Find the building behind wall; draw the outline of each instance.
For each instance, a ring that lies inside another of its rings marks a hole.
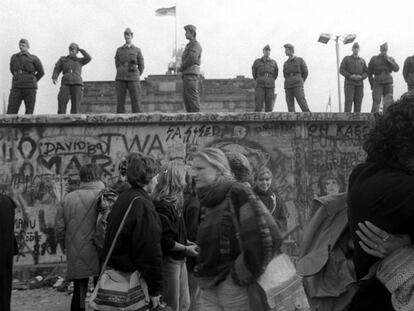
[[[254,111],[254,90],[255,84],[254,80],[243,76],[237,76],[236,78],[230,79],[203,79],[200,86],[201,112],[245,112]],[[182,82],[181,75],[150,75],[141,82],[142,94],[142,112],[159,112],[172,113],[185,111],[182,96]],[[116,113],[116,104],[115,81],[89,81],[84,83],[84,96],[80,112],[83,113]],[[131,112],[130,100],[127,94],[126,107],[126,112]]]

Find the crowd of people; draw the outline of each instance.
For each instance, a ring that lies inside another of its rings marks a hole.
[[[340,73],[345,79],[344,85],[345,99],[345,112],[361,112],[361,106],[364,93],[364,80],[368,78],[372,93],[373,102],[371,112],[378,112],[383,99],[385,107],[393,102],[393,81],[392,72],[399,72],[399,65],[388,53],[388,43],[380,45],[380,54],[372,57],[367,67],[365,60],[359,56],[360,47],[358,43],[354,43],[352,47],[352,54],[343,58],[340,67]],[[125,103],[127,90],[131,99],[131,105],[132,113],[142,113],[140,77],[144,70],[144,59],[141,49],[132,43],[133,33],[130,28],[126,28],[124,32],[125,43],[116,50],[115,59],[116,74],[115,81],[115,86],[117,101],[116,112],[125,113]],[[36,99],[37,83],[45,74],[40,59],[36,56],[29,53],[29,43],[27,39],[20,39],[19,44],[20,52],[12,55],[10,62],[10,70],[13,76],[7,111],[7,114],[17,114],[23,100],[26,108],[26,114],[33,114]],[[55,85],[61,72],[63,75],[58,96],[58,114],[66,113],[68,102],[72,101],[70,113],[79,113],[83,94],[83,82],[81,77],[82,67],[91,61],[91,56],[76,43],[70,43],[69,48],[69,55],[60,57],[54,68],[52,80]],[[183,98],[184,106],[187,112],[200,112],[200,71],[202,48],[197,39],[197,28],[193,25],[185,25],[185,36],[188,42],[182,55],[181,66],[174,71],[182,74],[183,86]],[[295,112],[295,100],[303,112],[310,112],[304,90],[304,84],[308,76],[308,68],[304,59],[295,55],[295,47],[288,42],[284,46],[287,59],[283,65],[284,86],[287,106],[289,112]],[[276,61],[270,57],[271,49],[267,44],[263,49],[263,57],[256,59],[252,66],[252,76],[256,83],[255,90],[255,112],[269,112],[273,111],[275,99],[275,82],[279,74],[279,69]],[[414,56],[410,56],[405,60],[403,68],[403,76],[410,92],[414,87]],[[79,52],[83,57],[77,57]]]
[[[101,180],[102,171],[98,165],[88,164],[80,168],[80,187],[65,196],[56,216],[57,239],[67,257],[67,277],[74,282],[71,310],[84,310],[87,291],[91,277],[96,286],[103,262],[107,262],[104,268],[129,273],[139,271],[146,284],[152,307],[162,309],[166,306],[173,310],[256,310],[249,304],[248,285],[260,275],[270,258],[281,251],[282,234],[287,228],[286,208],[272,182],[272,172],[266,167],[258,168],[256,175],[249,161],[243,154],[232,152],[225,153],[217,148],[206,148],[192,154],[190,163],[185,164],[179,159],[161,164],[150,156],[132,152],[119,164],[120,180],[113,185],[105,185]],[[106,223],[102,247],[97,247],[96,227],[100,222],[100,215],[104,215]],[[101,194],[112,190],[118,194],[112,204],[102,204]],[[240,224],[240,232],[236,232],[229,203],[237,213],[237,220]],[[266,213],[256,205],[260,201]],[[243,249],[239,247],[239,237]]]

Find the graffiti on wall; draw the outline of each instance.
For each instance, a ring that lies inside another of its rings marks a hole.
[[[104,172],[104,180],[109,184],[115,182],[118,178],[117,166],[123,157],[130,152],[140,152],[151,155],[161,161],[176,159],[186,160],[191,152],[207,146],[218,147],[225,151],[235,151],[243,153],[251,162],[254,170],[263,164],[272,170],[274,177],[274,184],[289,209],[288,227],[302,226],[306,221],[306,212],[313,197],[325,194],[329,191],[343,191],[346,186],[346,179],[355,164],[363,160],[362,140],[369,128],[362,122],[335,122],[329,120],[325,123],[311,121],[297,122],[266,122],[260,119],[255,122],[241,120],[237,122],[163,122],[158,125],[149,123],[137,125],[130,123],[123,125],[82,126],[54,125],[28,128],[10,125],[0,129],[0,188],[1,192],[12,196],[18,204],[15,223],[15,233],[18,238],[19,254],[16,258],[16,265],[62,262],[65,257],[56,241],[54,230],[54,220],[58,206],[65,194],[79,186],[79,170],[82,165],[88,163],[95,163],[101,166]],[[297,242],[301,239],[300,230],[291,238]]]

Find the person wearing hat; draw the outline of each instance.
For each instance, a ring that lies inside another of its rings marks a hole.
[[[19,110],[22,101],[24,101],[26,114],[33,114],[36,100],[36,94],[38,86],[37,83],[44,75],[44,70],[40,59],[36,56],[29,53],[29,43],[27,39],[21,39],[19,42],[19,46],[20,52],[12,55],[10,62],[10,70],[13,76],[12,83],[12,87],[10,92],[8,105],[7,114],[17,114]]]
[[[345,56],[341,63],[340,68],[340,72],[345,78],[344,86],[345,100],[345,112],[352,112],[352,104],[354,104],[354,112],[361,112],[361,106],[364,93],[364,84],[363,80],[367,78],[367,66],[365,60],[359,56],[360,46],[356,41],[352,47],[352,55]]]
[[[187,40],[189,40],[182,55],[182,62],[179,71],[182,75],[183,85],[183,99],[186,111],[189,112],[200,112],[199,83],[200,70],[202,47],[196,39],[196,27],[192,25],[186,25],[184,28],[185,32],[185,36]]]
[[[133,113],[137,113],[141,112],[140,101],[141,90],[140,85],[140,76],[142,75],[144,68],[144,60],[141,49],[132,44],[133,33],[130,28],[125,28],[124,34],[125,44],[117,49],[115,57],[115,65],[117,70],[115,88],[116,86],[117,102],[117,113],[125,113],[125,102],[127,89],[131,99],[131,108]]]
[[[285,62],[283,68],[283,73],[285,80],[284,84],[286,96],[286,100],[289,112],[295,112],[295,97],[298,104],[303,112],[310,112],[307,103],[305,96],[304,89],[304,82],[306,81],[308,74],[308,69],[305,61],[301,58],[294,55],[294,46],[291,44],[284,44],[285,53],[288,58]]]
[[[371,86],[373,99],[372,112],[378,112],[382,98],[389,94],[392,96],[393,94],[393,78],[391,74],[393,71],[396,72],[399,70],[399,67],[395,60],[387,54],[388,50],[388,45],[389,44],[385,43],[380,46],[380,54],[372,57],[368,65],[368,76],[369,82]]]
[[[406,83],[407,83],[408,91],[412,91],[414,88],[414,56],[408,56],[404,63],[403,70],[403,76]]]
[[[271,50],[269,45],[266,45],[263,49],[263,57],[256,59],[253,64],[252,69],[252,75],[256,82],[255,95],[255,111],[260,113],[263,109],[263,102],[265,102],[265,112],[270,112],[273,110],[274,100],[275,81],[278,76],[279,70],[276,61],[270,58],[270,54]]]
[[[82,67],[91,61],[91,56],[83,49],[79,48],[78,44],[72,42],[69,46],[69,55],[60,57],[54,68],[52,78],[53,84],[57,84],[58,77],[61,72],[63,73],[60,90],[58,94],[58,114],[65,114],[69,98],[71,101],[71,109],[70,114],[79,113],[83,92],[83,82],[81,77]],[[82,54],[81,58],[77,57],[78,51]]]

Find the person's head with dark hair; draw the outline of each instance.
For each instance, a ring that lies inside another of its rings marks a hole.
[[[393,104],[389,106],[383,115],[377,115],[374,123],[363,146],[367,154],[367,162],[391,163],[401,165],[414,171],[414,92],[410,92],[404,94],[400,99]]]
[[[225,154],[228,160],[231,169],[234,176],[236,180],[241,182],[243,183],[250,182],[251,178],[252,170],[249,160],[241,153],[237,152],[226,152]]]
[[[132,153],[127,156],[127,161],[126,174],[128,182],[133,186],[139,186],[143,188],[146,188],[147,192],[151,193],[156,183],[155,178],[159,172],[159,163],[155,159],[150,156],[147,156],[140,153]]]
[[[83,166],[82,166],[79,173],[80,181],[83,182],[89,182],[100,181],[102,176],[102,170],[100,166],[96,164],[87,164]]]

